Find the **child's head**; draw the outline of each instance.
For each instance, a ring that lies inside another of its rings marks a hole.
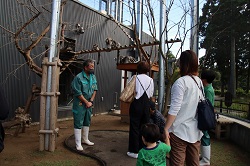
[[[155,102],[151,101],[150,102],[150,114],[154,114],[155,110],[156,110],[155,107]]]
[[[146,142],[153,143],[158,141],[160,137],[160,133],[159,128],[157,125],[149,123],[143,125],[141,130],[142,134],[142,136]]]
[[[201,74],[201,78],[202,80],[206,80],[208,84],[211,84],[215,78],[216,76],[215,72],[211,70],[203,70]]]

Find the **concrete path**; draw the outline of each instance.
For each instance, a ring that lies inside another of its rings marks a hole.
[[[95,130],[97,131],[90,131],[89,135],[89,139],[96,144],[92,146],[83,145],[84,151],[80,152],[75,149],[75,146],[74,135],[71,136],[65,140],[65,146],[69,149],[82,155],[88,156],[93,158],[99,161],[100,165],[115,166],[135,166],[136,164],[136,159],[131,158],[126,155],[127,150],[128,146],[128,135],[129,135],[127,131],[99,130]]]

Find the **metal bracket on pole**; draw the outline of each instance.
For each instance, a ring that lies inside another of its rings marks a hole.
[[[53,130],[39,130],[39,134],[50,134],[55,135],[53,134],[58,134],[59,128],[57,128]]]
[[[41,92],[40,95],[43,96],[59,96],[60,94],[60,92]]]

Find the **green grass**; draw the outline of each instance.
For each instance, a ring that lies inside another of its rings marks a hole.
[[[222,103],[223,113],[228,114],[232,116],[238,117],[241,118],[247,119],[249,108],[249,99],[243,98],[244,97],[240,97],[235,99],[232,101],[237,103],[231,103],[233,104],[229,107],[227,108],[232,109],[234,110],[228,110],[226,109],[227,107],[224,102],[224,100]],[[220,106],[220,101],[215,101],[215,108],[216,106],[218,110]],[[240,110],[241,111],[236,111],[236,110]],[[243,103],[245,104],[242,104]]]
[[[211,165],[216,166],[245,166],[249,165],[250,162],[249,155],[250,157],[250,153],[243,150],[231,142],[224,140],[219,140],[211,139]]]

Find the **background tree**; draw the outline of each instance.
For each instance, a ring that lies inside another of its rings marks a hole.
[[[162,110],[161,110],[163,115],[166,116],[168,111],[168,107],[170,103],[170,95],[171,87],[174,82],[179,76],[179,71],[175,63],[178,58],[180,53],[184,50],[184,43],[188,40],[187,36],[189,35],[190,31],[193,27],[188,26],[188,20],[190,19],[190,15],[192,8],[190,5],[192,1],[179,1],[171,0],[167,2],[166,7],[166,22],[164,26],[164,33],[159,31],[161,40],[162,35],[166,35],[166,41],[160,40],[159,49],[159,56],[161,56],[164,62],[165,68],[165,88],[164,105]],[[153,25],[157,25],[155,15],[158,9],[153,7],[153,1],[146,1],[148,2],[146,7],[150,9],[151,12],[147,15],[146,14],[147,18],[154,18],[152,19],[147,19],[147,22],[150,28],[151,35],[157,39],[157,37],[154,33],[156,30],[153,29]],[[175,12],[174,8],[178,8],[178,15],[181,16],[177,19],[172,19],[173,13]],[[174,54],[172,51],[176,42],[180,42],[178,49]],[[162,43],[166,43],[166,50],[161,47]]]
[[[206,4],[203,7],[202,11],[202,15],[200,18],[200,36],[202,37],[201,44],[201,48],[206,48],[206,54],[201,60],[202,67],[207,68],[218,70],[221,74],[221,91],[223,95],[224,88],[229,88],[230,68],[231,38],[234,37],[236,42],[235,41],[235,45],[236,79],[236,87],[244,82],[242,79],[242,76],[249,79],[248,69],[249,67],[249,42],[245,40],[249,39],[249,20],[249,4],[248,0],[208,0]],[[249,85],[247,85],[243,88],[249,89]]]
[[[170,90],[171,86],[178,76],[178,70],[176,66],[175,62],[179,55],[184,49],[185,44],[189,38],[190,30],[195,27],[190,27],[190,14],[192,10],[191,1],[186,1],[182,0],[178,1],[174,0],[166,1],[161,1],[167,4],[163,4],[166,9],[166,22],[164,25],[164,29],[161,33],[157,28],[159,28],[159,16],[160,2],[156,0],[144,0],[143,3],[142,11],[144,19],[143,22],[144,31],[150,33],[154,41],[158,43],[156,50],[158,51],[157,53],[153,52],[149,52],[148,56],[152,61],[152,56],[161,56],[163,60],[164,66],[165,87],[164,92],[164,96],[163,107],[160,111],[165,115],[166,115],[168,111],[168,107],[170,100]],[[133,20],[129,24],[133,26],[137,17],[136,6],[135,4],[142,1],[127,0],[127,5],[125,5],[129,8],[129,12]],[[162,39],[163,35],[166,35],[166,39],[164,42]],[[137,35],[137,31],[134,29],[135,36]],[[178,48],[176,52],[176,47],[175,47],[178,43]],[[165,48],[161,47],[165,44]],[[140,39],[135,42],[140,42]],[[126,22],[130,22],[127,19]],[[154,90],[157,91],[157,89]]]

